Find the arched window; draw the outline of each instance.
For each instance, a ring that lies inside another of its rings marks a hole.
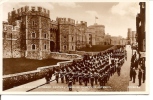
[[[73,36],[72,38],[72,43],[73,41]]]
[[[35,44],[32,44],[32,50],[35,50],[36,49]]]
[[[73,51],[73,47],[72,45],[72,49]]]
[[[46,43],[44,46],[45,51],[47,47],[46,48]]]
[[[66,50],[66,46],[64,46],[64,50]]]
[[[32,38],[35,38],[36,37],[36,33],[33,32],[32,34]]]
[[[44,34],[44,38],[46,38],[46,34]]]

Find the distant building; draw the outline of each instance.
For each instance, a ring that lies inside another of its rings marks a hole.
[[[131,28],[128,28],[127,37],[128,44],[132,44],[136,43],[136,32],[134,30],[133,32]]]
[[[111,35],[107,34],[104,36],[104,45],[110,45],[111,43]]]
[[[93,38],[94,39],[96,39],[92,41],[96,42],[92,44],[95,45],[104,45],[104,41],[105,31],[105,26],[103,25],[98,25],[96,22],[95,24],[88,27],[89,31],[92,27],[92,29],[94,33]],[[93,34],[93,33],[92,33],[92,34]]]

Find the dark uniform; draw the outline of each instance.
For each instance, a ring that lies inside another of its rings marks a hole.
[[[59,72],[57,70],[55,73],[55,78],[58,84],[59,75]]]
[[[70,91],[72,91],[72,86],[73,80],[72,76],[69,76],[68,81],[69,92]]]
[[[104,84],[104,75],[102,73],[99,78],[99,83],[101,90],[103,88]]]
[[[139,85],[137,86],[141,86],[142,73],[141,69],[139,69],[138,77],[139,81]]]
[[[81,71],[78,73],[79,83],[81,85],[82,85],[83,77],[83,73]]]
[[[94,83],[94,76],[93,72],[90,76],[91,87],[93,87]]]
[[[65,72],[63,71],[62,70],[60,74],[61,82],[64,83],[64,78]]]
[[[94,75],[95,81],[96,86],[97,84],[97,82],[99,74],[96,72]]]
[[[84,75],[83,79],[84,81],[85,86],[87,86],[88,80],[89,77],[87,72],[85,72]]]
[[[50,79],[49,73],[48,73],[45,75],[46,83],[47,84],[51,83],[50,82],[49,83]]]
[[[133,83],[135,83],[136,73],[135,69],[133,68],[132,76],[133,78]]]

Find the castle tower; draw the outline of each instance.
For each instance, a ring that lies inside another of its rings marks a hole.
[[[127,40],[130,42],[127,44],[132,44],[132,32],[131,28],[128,28],[127,36]]]
[[[76,44],[75,31],[75,20],[68,18],[57,18],[56,20],[58,21],[59,27],[60,42],[60,51],[62,52],[75,51],[76,50],[76,46],[75,42]]]
[[[21,34],[20,35],[21,54],[23,58],[24,57],[32,59],[42,59],[47,58],[50,52],[50,25],[49,10],[44,9],[46,8],[38,7],[34,7],[24,6],[26,7],[22,7],[16,10],[12,9],[14,10],[10,13],[8,13],[8,23],[11,25],[16,26],[20,26],[20,30],[19,30]],[[20,20],[21,21],[20,23],[16,20]]]

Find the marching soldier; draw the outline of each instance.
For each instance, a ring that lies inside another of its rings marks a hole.
[[[94,73],[92,72],[90,76],[91,87],[93,88],[94,82]]]
[[[84,81],[85,86],[87,86],[88,78],[89,77],[87,71],[85,71],[83,79]]]
[[[80,71],[78,74],[79,81],[79,85],[82,85],[83,78],[83,74],[81,70]]]
[[[73,72],[73,83],[74,85],[77,77],[77,73],[74,69]]]
[[[99,83],[101,90],[103,88],[104,84],[104,75],[102,73],[99,78]]]
[[[70,72],[68,80],[68,83],[69,91],[72,91],[72,89],[73,77],[71,76],[73,76],[71,72]]]
[[[96,70],[94,75],[95,81],[96,86],[97,84],[98,76],[99,76],[97,71]]]
[[[54,76],[55,74],[55,78],[58,84],[59,74],[58,70],[56,70]]]
[[[64,70],[61,70],[60,76],[62,84],[63,82],[64,84],[64,74],[65,76]]]

